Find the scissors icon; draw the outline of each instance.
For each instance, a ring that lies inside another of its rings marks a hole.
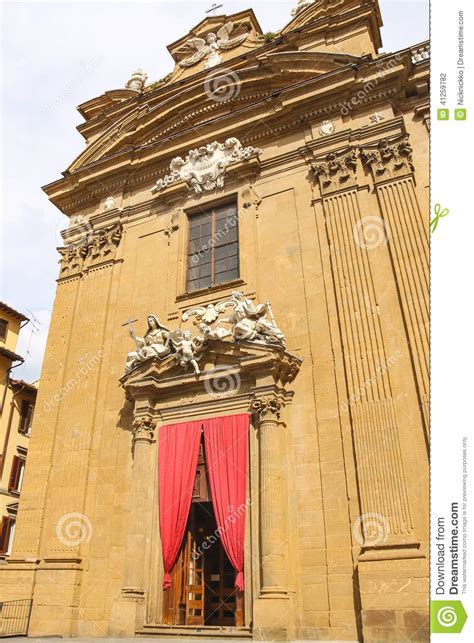
[[[439,203],[435,204],[434,209],[435,216],[430,222],[430,228],[432,234],[436,229],[439,221],[439,220],[449,214],[449,210],[445,207],[442,211],[441,209],[441,205]]]

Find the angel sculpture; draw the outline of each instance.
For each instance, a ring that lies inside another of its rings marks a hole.
[[[222,60],[218,50],[230,50],[244,42],[248,38],[248,33],[230,38],[230,35],[234,29],[234,23],[228,22],[223,25],[216,33],[212,32],[208,33],[205,40],[201,38],[191,38],[185,43],[187,47],[197,50],[192,55],[178,62],[181,67],[190,67],[207,57],[204,68],[209,69],[220,63]]]
[[[192,338],[191,332],[187,330],[181,331],[178,329],[170,334],[170,340],[175,352],[176,359],[182,367],[186,370],[189,364],[192,366],[196,375],[200,375],[200,370],[197,361],[200,357],[199,354],[202,350],[205,343],[205,339],[201,337],[196,337]]]

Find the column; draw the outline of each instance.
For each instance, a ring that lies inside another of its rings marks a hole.
[[[130,522],[127,540],[127,548],[122,595],[139,598],[144,596],[145,591],[144,584],[147,512],[147,502],[150,495],[150,481],[152,477],[150,467],[150,449],[155,440],[155,422],[148,416],[135,418],[133,425],[133,437],[132,441],[133,457]]]
[[[135,418],[132,427],[133,434],[132,441],[133,460],[132,469],[132,482],[130,496],[130,514],[129,529],[126,542],[126,552],[123,583],[120,597],[114,600],[108,635],[133,637],[145,622],[146,608],[145,594],[146,596],[145,568],[147,541],[147,534],[151,531],[149,503],[153,496],[153,486],[154,478],[151,467],[152,459],[152,446],[155,441],[155,421],[148,415],[140,415]]]
[[[275,397],[255,399],[251,406],[253,412],[254,424],[258,432],[259,454],[259,484],[260,488],[259,505],[260,555],[260,596],[277,597],[287,596],[288,587],[288,556],[287,509],[286,511],[287,493],[284,435],[284,424],[279,421],[282,401]]]

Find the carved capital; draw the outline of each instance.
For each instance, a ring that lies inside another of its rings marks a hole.
[[[328,154],[322,159],[313,161],[311,165],[312,170],[319,183],[322,194],[326,194],[355,184],[357,163],[357,155],[355,149],[351,149],[340,152],[332,152]]]
[[[86,240],[80,244],[74,243],[67,246],[58,248],[58,252],[61,254],[60,265],[60,278],[69,277],[81,274],[83,269],[85,259],[87,255],[87,242]]]
[[[270,421],[279,422],[281,410],[284,405],[284,400],[273,396],[270,397],[264,397],[255,399],[251,403],[250,408],[253,418],[254,424],[258,425],[265,421]]]
[[[386,138],[367,146],[361,149],[361,156],[363,163],[371,169],[375,182],[380,181],[405,175],[410,174],[414,169],[412,162],[412,149],[408,141],[408,136],[407,134],[390,139]]]
[[[155,433],[156,423],[150,416],[144,416],[142,417],[138,417],[134,419],[132,427],[133,435],[133,441],[142,440],[149,441],[151,442],[154,438]]]
[[[88,255],[87,257],[89,265],[93,265],[114,258],[116,249],[120,242],[122,236],[123,228],[120,222],[109,227],[98,230],[90,239],[88,246]]]
[[[123,228],[121,222],[108,227],[93,231],[90,225],[84,229],[83,235],[79,240],[57,249],[61,256],[60,265],[60,279],[63,278],[82,275],[85,270],[92,266],[114,258],[116,249],[121,240]]]

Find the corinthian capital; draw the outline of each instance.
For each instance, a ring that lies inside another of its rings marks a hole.
[[[138,417],[134,419],[132,427],[134,441],[139,440],[151,440],[154,438],[154,434],[156,423],[150,416],[144,416],[142,417]]]
[[[254,422],[257,425],[266,420],[275,421],[279,421],[281,409],[284,405],[284,401],[276,397],[273,396],[267,397],[258,398],[252,401],[250,406],[250,410],[253,414]]]
[[[414,170],[412,159],[412,149],[408,141],[408,135],[404,135],[389,139],[383,139],[375,143],[365,146],[361,150],[361,156],[364,164],[371,168],[375,181],[390,179],[409,174]]]

